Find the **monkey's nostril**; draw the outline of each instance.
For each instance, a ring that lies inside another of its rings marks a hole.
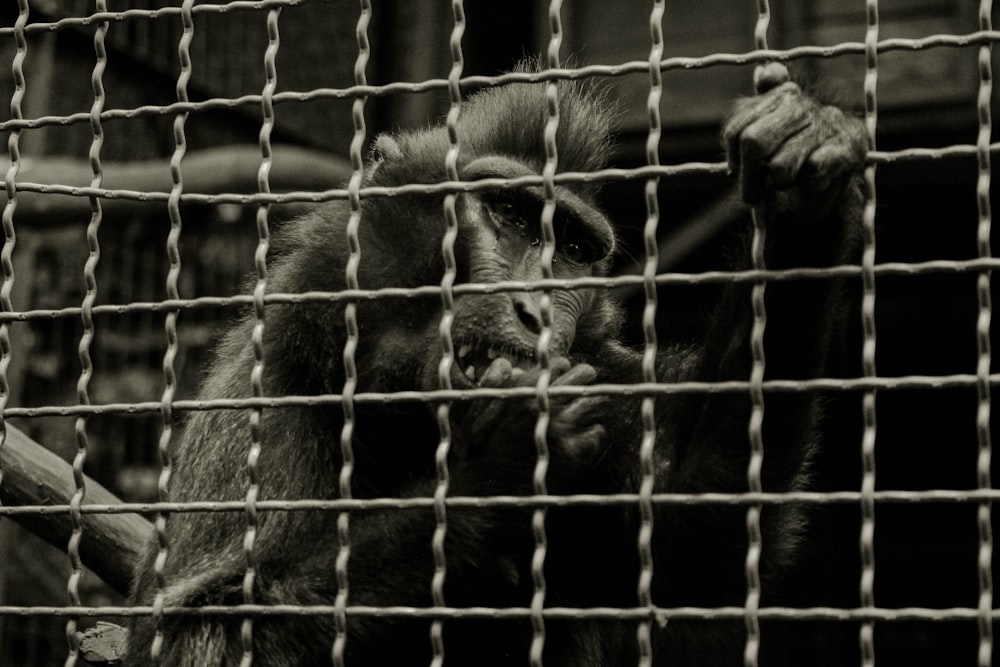
[[[527,330],[536,335],[540,334],[542,329],[540,313],[533,304],[521,298],[515,298],[514,303],[514,308],[521,323]]]

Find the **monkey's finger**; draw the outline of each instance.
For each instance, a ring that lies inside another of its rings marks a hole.
[[[735,170],[739,167],[742,158],[741,151],[741,141],[744,131],[762,116],[772,112],[780,105],[780,100],[775,96],[771,96],[764,100],[757,98],[746,98],[739,100],[736,104],[732,115],[723,129],[722,134],[730,169]]]
[[[739,166],[741,157],[740,153],[742,136],[749,127],[763,118],[778,113],[780,107],[789,104],[789,99],[795,99],[799,97],[801,92],[798,86],[790,81],[762,96],[744,98],[736,102],[733,113],[723,129],[723,142],[725,146],[731,169],[735,169]]]
[[[863,124],[856,119],[846,117],[839,109],[828,107],[823,109],[824,127],[831,128],[829,137],[809,157],[807,165],[812,172],[824,177],[834,177],[849,170],[862,168],[867,150],[867,134]]]
[[[570,442],[572,454],[580,460],[589,461],[596,459],[603,451],[603,445],[605,441],[605,428],[601,425],[595,424],[579,432]]]
[[[862,167],[864,160],[864,152],[849,144],[830,142],[819,147],[809,156],[808,167],[815,173],[825,175],[838,175],[849,169]]]
[[[529,386],[537,384],[542,371],[541,366],[537,366],[525,370],[515,367],[512,369],[510,379],[519,386]],[[557,357],[549,361],[548,368],[551,374],[551,384],[554,384],[560,376],[569,371],[572,365],[570,361],[564,357]]]
[[[814,156],[818,146],[822,147],[824,138],[818,135],[816,126],[809,126],[789,138],[770,159],[767,165],[770,186],[776,189],[783,189],[792,185],[798,180],[804,166],[813,154]]]
[[[836,179],[853,168],[855,164],[849,153],[843,146],[833,145],[825,145],[816,150],[806,163],[802,171],[801,183],[808,192],[817,193],[827,190]]]
[[[506,383],[511,379],[513,372],[513,367],[511,363],[508,359],[500,357],[492,361],[492,362],[483,374],[480,382],[480,386],[487,387],[498,387]]]
[[[867,146],[867,136],[862,124],[845,118],[838,110],[832,108],[835,125],[826,124],[830,136],[811,153],[803,166],[799,180],[807,191],[814,193],[822,192],[828,189],[845,174],[863,169]]]
[[[779,62],[769,62],[756,68],[754,74],[754,83],[755,89],[758,94],[763,94],[785,83],[790,81],[790,76],[786,66]]]
[[[558,357],[550,361],[549,368],[554,378],[560,376],[569,371],[572,366],[571,362],[566,357]]]
[[[784,105],[776,112],[764,117],[746,129],[741,138],[741,185],[744,202],[756,203],[764,196],[766,188],[773,185],[772,159],[788,141],[809,128],[810,120],[807,111],[801,104],[792,103]]]
[[[579,364],[574,366],[561,375],[552,382],[552,386],[561,385],[576,385],[589,384],[595,380],[597,375],[596,371],[590,364]]]
[[[600,415],[600,408],[604,401],[603,397],[580,397],[573,400],[565,405],[560,412],[559,418],[579,426],[596,421]]]

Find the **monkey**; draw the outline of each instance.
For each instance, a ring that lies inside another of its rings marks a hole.
[[[439,486],[440,406],[448,406],[448,496],[530,496],[535,492],[540,406],[535,396],[495,394],[547,383],[559,390],[641,382],[643,354],[620,343],[623,313],[604,288],[556,288],[455,293],[448,327],[454,362],[442,372],[441,296],[356,300],[356,393],[441,390],[442,376],[469,397],[452,400],[360,402],[353,404],[351,498],[431,498]],[[723,143],[744,197],[766,229],[764,254],[768,267],[823,266],[854,260],[858,245],[866,139],[861,122],[812,98],[780,71],[764,81],[762,94],[738,101],[723,130]],[[469,189],[455,193],[454,283],[482,285],[543,279],[543,251],[551,245],[550,276],[566,281],[608,274],[618,241],[591,181],[556,184],[550,243],[540,222],[546,199],[540,185]],[[639,511],[635,503],[550,507],[546,513],[545,606],[577,608],[640,606]],[[545,489],[552,494],[621,494],[640,490],[641,396],[562,391],[547,396]],[[654,492],[747,492],[749,397],[744,393],[655,393]],[[651,602],[658,607],[743,604],[747,508],[661,504],[653,511]],[[444,600],[449,607],[525,608],[531,604],[537,570],[531,505],[483,503],[446,508]],[[176,512],[166,519],[166,559],[154,535],[136,573],[131,604],[193,607],[243,604],[246,597],[245,512]],[[349,612],[339,632],[335,614],[252,614],[252,664],[278,666],[333,664],[335,642],[344,665],[426,665],[432,660],[431,617],[409,614]],[[349,512],[346,593],[348,607],[433,607],[435,511],[426,505],[415,508],[371,508]],[[444,194],[407,191],[361,198],[357,278],[360,289],[438,287],[446,273]],[[253,541],[254,569],[250,599],[260,605],[333,605],[339,596],[339,511],[259,511]],[[464,100],[457,122],[459,180],[508,179],[541,174],[546,164],[547,85],[516,83],[482,90]],[[266,407],[259,412],[258,501],[341,498],[343,409],[330,404]],[[260,336],[264,359],[261,380],[266,396],[343,394],[345,387],[345,301],[268,303]],[[827,281],[767,285],[767,377],[804,378],[826,374],[848,325],[846,298]],[[171,449],[170,501],[243,501],[250,483],[251,421],[246,410],[201,410],[192,413]],[[343,290],[351,253],[346,228],[351,212],[346,202],[335,202],[281,230],[266,282],[272,294]],[[130,622],[126,664],[237,665],[245,655],[242,615],[135,615]],[[679,344],[657,352],[657,382],[746,380],[750,375],[751,288],[742,282],[726,288],[700,345]],[[803,393],[767,396],[762,483],[767,492],[804,488],[823,425],[823,401]],[[558,82],[557,168],[564,172],[595,172],[609,163],[614,112],[602,95],[577,82]],[[544,659],[546,665],[638,664],[637,618],[545,618]],[[528,665],[535,629],[524,615],[472,618],[444,617],[440,641],[448,665]],[[377,137],[362,185],[389,187],[443,182],[451,140],[444,126]],[[653,664],[732,664],[742,658],[743,621],[669,619],[650,625]],[[249,314],[223,336],[201,388],[203,400],[250,396],[256,319]],[[808,519],[800,506],[765,507],[760,572],[768,591],[792,565]]]

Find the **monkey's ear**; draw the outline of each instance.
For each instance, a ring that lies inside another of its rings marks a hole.
[[[397,159],[402,157],[403,153],[399,145],[391,135],[385,134],[379,134],[376,138],[372,146],[371,153],[371,160],[375,166],[384,161]]]

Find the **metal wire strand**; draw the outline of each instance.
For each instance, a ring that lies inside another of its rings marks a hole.
[[[852,264],[818,268],[717,270],[689,273],[676,272],[658,273],[654,280],[658,287],[681,285],[685,286],[753,283],[758,281],[777,282],[806,279],[815,280],[861,276],[861,265]],[[610,291],[642,287],[646,278],[640,274],[619,276],[455,284],[452,288],[453,295],[535,291],[547,289],[570,290],[595,289]],[[353,288],[335,291],[315,291],[296,293],[272,292],[264,296],[264,304],[336,303],[363,300],[407,299],[418,297],[441,297],[441,285],[428,285],[413,288],[389,287],[374,289]],[[860,386],[897,387],[916,381],[935,388],[975,383],[975,375],[959,374],[931,376],[851,378],[845,379],[823,378],[793,382],[767,380],[764,389],[780,388],[787,390],[822,388],[856,389]],[[876,278],[887,276],[921,276],[937,274],[969,274],[1000,269],[1000,257],[977,257],[964,260],[933,260],[910,262],[885,262],[873,264],[872,270]],[[228,297],[206,296],[184,299],[95,305],[92,310],[93,315],[121,315],[207,308],[236,308],[253,304],[253,295],[237,295]],[[74,405],[9,408],[11,417],[65,416],[101,410],[136,413],[159,410],[159,403],[134,403],[130,404],[105,404],[99,407]],[[22,310],[0,311],[0,323],[79,318],[83,309],[77,306],[54,309],[41,308]],[[197,406],[236,405],[254,407],[256,399],[249,398],[215,404],[208,402],[177,402],[181,409],[201,409]],[[735,385],[729,383],[713,383],[704,387],[710,392],[715,387],[729,392]],[[430,194],[437,188],[412,190]],[[1000,375],[992,374],[991,382],[996,383]],[[940,154],[926,156],[932,160],[939,158]],[[511,179],[506,184],[519,183],[519,179]],[[435,401],[441,396],[428,392]],[[690,383],[678,383],[679,386],[696,386]],[[475,183],[484,183],[494,179],[483,179]],[[665,385],[660,391],[673,391]],[[24,191],[19,181],[17,191]],[[255,205],[266,201],[254,199]]]
[[[341,402],[344,420],[340,436],[340,447],[342,462],[338,477],[338,492],[341,499],[350,500],[352,496],[352,482],[354,467],[353,434],[355,423],[355,406],[354,399],[358,378],[355,356],[359,340],[356,301],[349,301],[345,304],[344,317],[346,336],[342,357],[345,375]],[[362,216],[360,191],[364,176],[364,161],[363,154],[367,131],[364,115],[366,97],[357,97],[352,104],[353,135],[349,151],[353,171],[348,184],[350,213],[345,231],[349,254],[344,276],[347,289],[359,288],[358,269],[361,259],[359,232]],[[335,636],[332,648],[332,660],[335,667],[344,667],[347,638],[347,612],[349,597],[349,566],[351,554],[350,525],[350,513],[343,511],[338,515],[337,526],[338,550],[335,565],[337,588],[334,609]],[[371,52],[367,31],[372,17],[371,0],[360,0],[358,21],[355,30],[358,52],[354,67],[355,83],[363,86],[367,80],[366,70]]]
[[[7,139],[9,164],[4,177],[4,186],[8,195],[2,211],[2,224],[4,236],[3,246],[0,250],[0,269],[3,277],[0,286],[0,311],[7,313],[14,311],[11,295],[14,284],[13,252],[16,244],[14,219],[18,203],[16,181],[21,165],[19,144],[22,131],[12,131]],[[14,36],[16,49],[12,62],[12,75],[14,86],[10,103],[11,118],[23,118],[22,103],[26,89],[23,65],[27,54],[27,41],[25,37],[25,28],[28,22],[29,9],[27,0],[19,0],[19,13],[14,26]],[[10,397],[10,386],[8,378],[8,371],[11,361],[10,322],[4,321],[0,323],[0,454],[7,440],[6,410]],[[4,481],[4,470],[0,464],[0,489]],[[4,505],[0,501],[0,510]]]
[[[699,69],[729,65],[744,65],[778,60],[783,62],[808,58],[828,58],[846,55],[864,55],[867,48],[863,42],[842,42],[828,46],[805,45],[783,50],[757,50],[741,53],[715,53],[700,57],[674,57],[661,60],[661,71]],[[648,73],[648,61],[631,61],[615,65],[591,65],[568,69],[548,69],[542,73],[510,73],[494,76],[472,76],[461,79],[462,88],[503,85],[507,83],[559,79],[576,79]],[[306,91],[287,91],[274,95],[273,103],[302,102],[325,98],[341,99],[390,95],[401,92],[423,92],[433,90],[448,90],[448,79],[428,79],[414,83],[396,81],[377,86],[369,85],[340,88],[317,88]],[[917,39],[895,38],[879,41],[876,46],[877,53],[896,51],[911,52],[943,47],[956,48],[973,46],[1000,41],[1000,32],[992,30],[960,34],[936,34]],[[245,95],[237,98],[214,98],[194,103],[161,105],[147,105],[126,109],[113,109],[103,112],[102,121],[114,118],[133,118],[139,115],[158,115],[244,106],[260,106],[260,95]],[[161,18],[179,13],[179,7],[151,11],[137,10],[97,13],[84,17],[28,24],[24,29],[25,33],[46,32],[91,25],[100,20],[117,21],[141,18]],[[12,119],[0,123],[0,132],[44,125],[63,125],[87,122],[90,116],[84,112],[62,116],[50,116],[28,119]],[[298,4],[302,0],[272,0],[268,2],[234,2],[223,5],[197,5],[194,11],[220,13],[241,9],[257,9]],[[13,33],[14,28],[0,28],[0,36]]]
[[[251,440],[246,459],[248,482],[244,505],[246,524],[243,547],[246,564],[242,587],[243,603],[253,604],[257,567],[256,542],[259,520],[256,505],[260,488],[259,460],[262,448],[263,434],[261,426],[262,409],[251,409],[249,420]],[[256,281],[253,294],[254,320],[251,337],[254,361],[251,373],[251,390],[254,397],[264,397],[263,379],[265,360],[264,340],[265,312],[264,296],[267,287],[268,275],[266,260],[270,241],[269,220],[269,205],[263,203],[258,209],[256,218],[258,237],[254,258]],[[264,59],[265,83],[262,96],[262,121],[259,137],[261,161],[258,171],[258,188],[262,193],[270,190],[268,177],[272,162],[271,136],[275,120],[272,97],[277,85],[276,59],[280,42],[278,24],[280,8],[268,10],[266,21],[268,43]],[[240,634],[243,652],[240,667],[250,667],[254,659],[253,632],[254,616],[247,615],[242,618]]]
[[[766,279],[752,283],[751,302],[753,318],[750,334],[750,347],[752,358],[749,388],[751,411],[748,426],[750,453],[747,471],[747,483],[750,493],[759,493],[763,490],[761,477],[764,460],[763,428],[765,405],[763,386],[766,362],[764,344],[767,316],[765,306]],[[761,595],[760,562],[763,547],[761,528],[761,505],[755,504],[747,507],[746,515],[747,545],[744,568],[747,589],[746,593],[744,622],[746,633],[743,660],[745,667],[757,667],[761,641],[759,613]],[[751,244],[751,261],[753,270],[766,270],[765,255],[766,230],[764,216],[755,208],[752,212],[753,232]],[[770,21],[770,8],[767,0],[757,0],[758,15],[754,33],[755,49],[767,50],[767,33]]]
[[[846,378],[819,378],[807,380],[765,380],[762,385],[765,394],[772,392],[789,393],[872,391],[895,391],[917,389],[937,391],[953,388],[975,388],[980,379],[975,373],[958,373],[938,376],[919,375]],[[663,396],[693,394],[748,393],[752,384],[744,379],[718,382],[693,381],[622,384],[593,384],[585,388],[565,385],[549,387],[549,395],[554,397],[614,395],[645,396]],[[455,389],[449,390],[354,393],[350,398],[353,404],[432,403],[496,398],[505,399],[533,397],[536,391],[533,387],[479,388],[473,392]],[[343,394],[317,394],[311,395],[264,396],[235,399],[174,400],[173,411],[248,410],[253,409],[342,405],[345,399]],[[160,401],[135,403],[117,403],[61,406],[7,407],[4,416],[28,418],[106,414],[139,415],[160,412]],[[975,491],[962,491],[962,497],[975,501],[983,497]],[[988,380],[991,385],[1000,384],[1000,373],[991,373]],[[141,511],[155,511],[156,504],[137,504]],[[16,513],[16,508],[0,509],[0,513]],[[932,492],[948,494],[948,489]],[[842,497],[837,492],[830,497]]]
[[[811,505],[822,506],[851,504],[858,506],[864,497],[860,491],[821,492],[817,491],[788,491],[784,492],[740,493],[653,493],[649,499],[654,506],[708,506],[745,507],[758,504],[772,506]],[[643,497],[638,493],[617,493],[613,494],[534,495],[518,496],[449,496],[445,503],[450,508],[462,507],[466,508],[607,507],[638,504]],[[377,497],[362,499],[263,500],[257,503],[258,512],[335,511],[367,512],[390,509],[397,510],[420,510],[433,509],[433,497]],[[232,513],[245,511],[245,501],[207,501],[140,503],[88,504],[79,508],[82,515],[167,512],[172,513]],[[890,503],[907,505],[1000,502],[1000,489],[936,489],[919,491],[877,490],[871,497],[877,503]],[[37,515],[69,515],[70,504],[55,505],[36,505],[0,506],[0,516]]]
[[[562,172],[554,176],[554,184],[588,184],[643,180],[657,176],[671,178],[692,175],[725,175],[729,167],[723,162],[686,162],[681,164],[600,169],[590,172]],[[475,192],[492,189],[509,189],[544,185],[544,178],[536,174],[513,178],[485,178],[470,182],[443,181],[435,184],[410,183],[397,186],[365,186],[357,192],[361,199],[389,197],[412,194],[430,195],[453,192]],[[351,195],[347,188],[332,188],[322,191],[267,193],[221,193],[215,194],[188,192],[182,194],[182,203],[209,205],[229,204],[254,207],[264,204],[316,203],[349,199]],[[110,199],[145,202],[169,202],[170,192],[99,188],[28,181],[19,181],[17,187],[23,193],[38,193],[73,197]],[[979,148],[970,144],[955,144],[939,148],[914,147],[892,151],[869,151],[867,158],[869,164],[879,164],[918,161],[929,161],[976,156]],[[929,270],[979,270],[984,263],[996,269],[998,259],[958,261],[946,260],[906,263],[895,262],[877,265],[878,270],[899,271],[906,266],[925,267]],[[660,274],[657,281],[679,281],[698,280],[701,275],[739,275],[738,271],[686,274]],[[202,111],[206,109],[175,105],[163,108],[158,114],[174,114],[186,111]],[[0,132],[39,127],[40,125],[0,123]],[[128,305],[120,304],[114,306],[102,305],[102,312],[122,312]],[[47,317],[68,314],[79,315],[70,309],[45,311]],[[641,285],[641,276],[623,276],[615,279]],[[1000,142],[992,142],[989,148],[991,155],[1000,153]],[[806,275],[813,275],[821,269],[799,269]],[[243,303],[238,296],[222,303]],[[56,124],[63,125],[68,117],[58,117]],[[407,91],[413,91],[415,84],[407,84]],[[796,277],[799,272],[790,272],[788,277]],[[137,116],[131,109],[128,118]],[[485,289],[469,285],[468,289]],[[342,298],[358,298],[351,294]]]
[[[431,589],[432,601],[435,606],[445,606],[444,586],[447,572],[445,545],[448,526],[446,501],[450,478],[447,460],[452,444],[450,421],[451,402],[443,401],[437,407],[436,415],[440,438],[435,451],[435,467],[437,479],[433,497],[434,503],[435,525],[431,543],[434,560],[434,570]],[[444,198],[443,211],[445,226],[441,247],[444,270],[441,281],[442,314],[439,325],[441,356],[438,369],[438,383],[443,390],[451,390],[451,373],[455,360],[451,331],[454,318],[454,304],[453,287],[457,277],[455,245],[458,235],[458,220],[456,206],[457,195],[449,194]],[[458,180],[458,160],[461,148],[461,139],[458,132],[458,122],[461,111],[462,95],[459,84],[464,66],[464,56],[461,44],[466,25],[463,1],[456,0],[452,2],[453,24],[449,42],[452,66],[449,75],[449,111],[446,118],[446,127],[449,143],[444,166],[448,180]],[[440,667],[445,661],[444,636],[444,621],[436,618],[430,626],[430,638],[432,650],[432,667]]]
[[[97,296],[96,270],[100,255],[98,235],[103,215],[101,199],[90,198],[91,216],[86,233],[88,254],[83,273],[86,290],[81,309],[83,330],[78,349],[81,371],[77,386],[77,401],[83,405],[90,405],[89,385],[94,372],[90,350],[95,334],[92,308]],[[72,465],[75,491],[70,502],[70,513],[72,532],[67,549],[71,566],[67,589],[70,605],[80,606],[79,584],[83,574],[83,566],[78,549],[83,536],[81,506],[87,494],[83,469],[88,453],[87,415],[81,415],[74,420],[77,448]],[[94,31],[95,64],[91,77],[94,99],[91,109],[91,128],[93,137],[90,146],[89,157],[92,174],[91,187],[101,187],[103,172],[100,157],[104,134],[100,113],[105,103],[103,76],[108,62],[104,42],[108,27],[108,23],[98,23]],[[71,617],[67,620],[66,632],[69,648],[66,665],[70,667],[76,664],[79,657],[79,640],[77,636],[77,618]],[[98,10],[105,10],[105,0],[97,0]]]
[[[977,323],[977,392],[978,398],[977,421],[978,451],[977,466],[977,488],[992,489],[991,473],[992,457],[991,426],[991,385],[989,379],[991,364],[991,320],[992,316],[991,273],[983,270],[977,278],[977,292],[979,308]],[[991,242],[992,219],[990,197],[990,189],[992,180],[990,146],[992,131],[991,105],[993,92],[992,75],[992,44],[985,44],[978,47],[980,82],[978,96],[979,133],[977,139],[978,156],[977,203],[978,211],[977,246],[979,257],[992,257]],[[979,594],[978,609],[979,642],[978,663],[980,667],[988,667],[993,664],[993,591],[992,568],[993,561],[992,508],[990,503],[980,503],[977,512],[979,540],[978,565]],[[980,30],[992,31],[992,0],[981,0],[979,11]]]
[[[170,447],[174,432],[174,416],[173,403],[177,388],[175,363],[178,352],[177,322],[180,311],[173,309],[165,314],[164,328],[167,345],[162,362],[164,388],[161,398],[161,414],[162,426],[158,447],[161,469],[157,484],[160,501],[169,501],[169,484],[172,472],[172,461]],[[173,127],[175,148],[170,160],[172,186],[167,208],[170,221],[170,230],[167,237],[166,252],[170,266],[166,279],[166,294],[168,299],[180,299],[178,284],[181,270],[181,260],[179,246],[182,224],[180,199],[183,189],[181,165],[187,146],[185,131],[187,113],[175,116]],[[155,633],[150,649],[150,658],[154,666],[161,664],[163,611],[165,600],[166,579],[164,573],[169,552],[169,545],[166,532],[167,514],[160,512],[154,517],[154,528],[157,550],[153,568],[156,585],[156,593],[153,601]],[[183,31],[178,44],[180,71],[176,85],[176,94],[179,101],[188,101],[187,87],[192,71],[190,48],[194,33],[193,8],[195,0],[184,0],[181,16]]]
[[[654,397],[645,396],[641,405],[642,434],[639,453],[641,477],[639,499],[640,524],[637,545],[640,563],[638,590],[639,603],[649,608],[650,618],[639,622],[637,634],[640,667],[652,667],[653,660],[652,624],[656,611],[652,596],[652,585],[654,570],[652,543],[654,510],[652,497],[655,487],[654,449],[656,436]],[[642,376],[644,383],[656,383],[656,361],[658,346],[656,326],[657,300],[656,274],[658,265],[658,230],[660,215],[658,198],[659,178],[653,176],[645,183],[645,202],[647,215],[643,233],[645,259],[643,271],[645,303],[642,316],[644,347],[642,362]],[[655,0],[650,15],[649,93],[647,97],[648,131],[646,142],[646,163],[653,166],[659,165],[659,148],[662,133],[660,111],[663,88],[659,64],[663,56],[664,43],[662,27],[665,3],[661,0]]]
[[[862,515],[860,539],[861,574],[859,590],[861,607],[874,608],[875,556],[874,546],[875,514],[874,494],[876,481],[875,467],[876,425],[876,395],[874,390],[865,391],[862,401],[863,430],[861,448],[862,477],[860,506]],[[876,378],[875,266],[875,223],[876,207],[875,164],[868,164],[864,173],[866,199],[862,217],[864,244],[862,255],[862,301],[861,316],[863,333],[862,364],[864,377]],[[877,0],[866,0],[866,15],[865,52],[866,72],[864,80],[865,123],[870,151],[876,148],[878,56],[879,17]],[[875,667],[874,637],[874,622],[867,621],[861,624],[859,635],[862,667]]]
[[[875,621],[888,624],[914,622],[963,622],[976,623],[982,615],[978,607],[957,607],[943,608],[921,607],[889,608],[764,606],[759,609],[760,620],[789,621],[824,621],[828,622]],[[452,607],[370,606],[356,605],[347,607],[348,613],[359,618],[423,620],[436,618],[482,620],[529,620],[535,612],[529,607]],[[173,618],[232,618],[248,614],[264,618],[291,618],[310,619],[333,615],[334,605],[256,604],[252,605],[206,605],[198,607],[169,607],[166,614]],[[0,614],[27,617],[65,618],[71,616],[95,617],[105,615],[127,618],[152,615],[152,607],[100,606],[72,607],[0,605]],[[648,618],[649,610],[645,607],[571,607],[547,606],[542,613],[545,618],[555,620],[632,622]],[[656,614],[664,625],[680,620],[717,621],[739,621],[745,617],[745,606],[659,607]],[[993,610],[992,618],[994,622],[1000,621],[1000,610]]]
[[[552,380],[550,350],[552,335],[552,290],[542,290],[539,302],[540,328],[536,350],[540,372],[535,388],[535,395],[538,412],[534,433],[537,459],[533,474],[533,488],[536,495],[547,495],[547,474],[550,461],[550,455],[547,435],[551,416],[549,386]],[[558,96],[558,87],[555,81],[549,81],[546,85],[545,95],[547,118],[543,132],[543,140],[546,157],[542,174],[544,202],[540,218],[542,248],[540,260],[543,278],[553,278],[552,266],[555,250],[554,218],[557,206],[555,186],[555,176],[558,166],[558,153],[556,139],[560,122]],[[531,522],[534,541],[534,549],[531,564],[531,573],[534,590],[531,602],[532,640],[529,653],[530,667],[542,667],[546,637],[544,612],[547,589],[544,569],[548,546],[548,539],[545,526],[547,513],[545,508],[539,507],[532,512]],[[548,16],[550,33],[546,57],[546,68],[559,68],[562,39],[561,0],[549,0]]]

